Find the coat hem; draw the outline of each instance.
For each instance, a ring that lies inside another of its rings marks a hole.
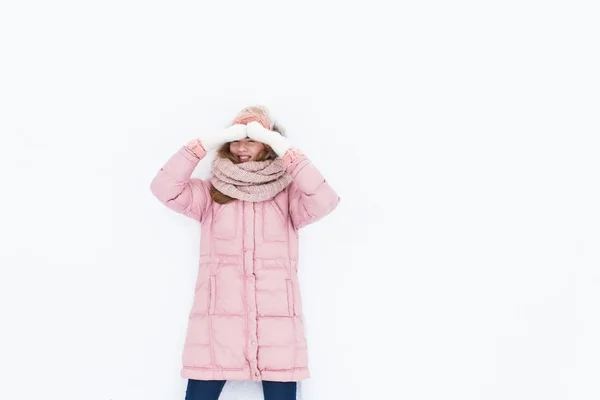
[[[228,370],[200,369],[182,367],[180,376],[185,379],[202,380],[243,380],[260,381],[297,382],[309,378],[310,374],[308,367],[301,367],[293,369],[275,370],[266,370],[260,371],[260,376],[256,377],[251,374],[250,370],[246,369],[235,370],[235,369]]]

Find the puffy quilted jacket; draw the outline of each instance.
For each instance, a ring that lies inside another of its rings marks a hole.
[[[182,357],[183,367],[180,374],[184,378],[206,380],[247,380],[298,381],[309,377],[306,342],[303,325],[301,297],[297,274],[298,260],[298,229],[318,220],[332,211],[341,200],[309,160],[303,156],[294,159],[287,169],[294,179],[287,188],[270,200],[256,203],[236,200],[224,205],[213,202],[209,194],[210,182],[190,177],[200,159],[184,147],[169,159],[153,180],[151,186],[152,193],[169,208],[201,222],[200,258],[193,305],[190,314]]]

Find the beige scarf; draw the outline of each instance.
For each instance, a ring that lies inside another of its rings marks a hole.
[[[293,178],[286,171],[286,167],[281,158],[273,160],[259,161],[251,161],[235,164],[229,158],[222,158],[217,156],[213,163],[212,169],[213,175],[210,181],[217,190],[224,194],[237,199],[250,202],[259,202],[273,198],[277,194],[286,188]]]

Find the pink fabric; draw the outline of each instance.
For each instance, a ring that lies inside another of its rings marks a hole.
[[[283,162],[287,169],[291,163],[299,158],[304,157],[304,155],[299,149],[291,148],[285,154],[282,159]]]
[[[185,147],[190,151],[197,157],[201,160],[206,155],[206,151],[203,146],[200,140],[196,139],[194,139],[186,143]]]
[[[232,124],[242,124],[246,125],[251,122],[256,121],[260,123],[264,128],[271,130],[273,127],[274,122],[270,115],[269,111],[266,107],[262,106],[251,106],[245,108],[239,112],[232,122]]]
[[[227,158],[216,157],[214,161],[212,171],[214,176],[209,180],[217,190],[233,198],[251,202],[258,202],[270,199],[283,190],[292,180],[291,176],[286,172],[286,166],[281,159],[258,161],[250,161],[236,164]]]
[[[322,218],[336,208],[340,199],[307,157],[299,157],[288,166],[288,172],[294,180],[272,199],[257,203],[237,201],[224,205],[212,202],[209,191],[210,182],[190,177],[200,160],[183,147],[168,160],[151,182],[151,192],[170,209],[199,221],[201,230],[199,267],[182,356],[181,377],[189,379],[212,380],[249,380],[298,381],[309,377],[306,342],[302,316],[302,303],[297,273],[298,263],[298,235],[297,230]]]

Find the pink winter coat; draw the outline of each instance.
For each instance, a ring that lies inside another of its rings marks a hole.
[[[244,380],[299,381],[308,377],[307,352],[302,316],[301,297],[297,274],[298,260],[298,229],[318,220],[329,213],[338,205],[340,198],[306,157],[300,155],[287,167],[294,180],[287,188],[270,200],[256,203],[237,200],[224,205],[213,202],[209,194],[210,182],[190,177],[200,159],[184,147],[169,159],[150,184],[152,193],[169,208],[201,222],[200,259],[193,304],[190,314],[182,360],[184,364],[180,374],[184,378],[202,380]]]

